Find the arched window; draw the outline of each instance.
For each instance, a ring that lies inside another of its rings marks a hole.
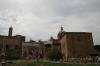
[[[9,45],[6,45],[6,49],[9,49]]]
[[[18,47],[18,45],[15,45],[15,49],[19,48]]]

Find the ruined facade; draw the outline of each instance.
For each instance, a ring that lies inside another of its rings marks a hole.
[[[44,57],[42,56],[44,55],[43,52],[43,44],[41,44],[38,42],[34,42],[28,41],[30,42],[23,42],[22,47],[22,55],[23,59],[36,59],[36,60]]]

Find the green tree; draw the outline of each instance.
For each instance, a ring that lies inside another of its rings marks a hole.
[[[100,52],[100,45],[96,45],[94,46],[96,51],[99,52]]]
[[[52,49],[52,50],[48,52],[48,59],[53,61],[57,61],[61,59],[62,59],[63,55],[64,54],[60,53],[62,52],[56,49]]]

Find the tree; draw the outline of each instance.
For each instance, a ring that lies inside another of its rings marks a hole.
[[[61,59],[62,59],[63,55],[64,54],[60,53],[62,52],[56,49],[52,49],[52,50],[48,52],[48,59],[53,61],[57,61]]]
[[[94,46],[96,51],[99,52],[100,52],[100,45],[96,45]]]

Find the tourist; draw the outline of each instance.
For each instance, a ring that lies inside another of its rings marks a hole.
[[[99,65],[100,63],[100,56],[99,56],[97,61],[98,63]]]

